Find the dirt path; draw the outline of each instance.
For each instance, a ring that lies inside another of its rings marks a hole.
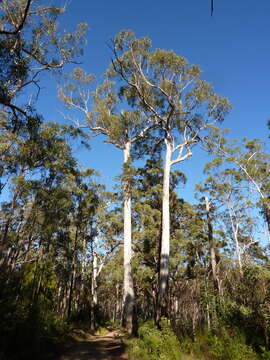
[[[113,330],[115,331],[110,331],[102,335],[89,335],[84,333],[83,337],[79,336],[76,343],[64,354],[57,360],[126,360],[129,358],[125,353],[123,341],[123,334],[118,330]]]

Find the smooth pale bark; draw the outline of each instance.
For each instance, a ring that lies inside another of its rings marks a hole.
[[[210,207],[210,203],[209,199],[205,196],[205,202],[207,219],[208,231],[208,238],[210,254],[211,269],[214,291],[215,296],[212,301],[210,299],[211,310],[211,318],[210,316],[210,307],[207,301],[207,324],[208,328],[211,328],[211,319],[212,317],[212,327],[216,327],[218,323],[217,318],[218,310],[218,306],[220,295],[220,291],[218,273],[215,240],[213,234],[212,215]]]
[[[72,269],[70,281],[69,295],[68,304],[68,309],[67,313],[69,319],[70,318],[72,307],[73,299],[73,295],[75,286],[76,276],[76,263],[77,249],[78,231],[78,227],[76,227],[75,237],[74,242],[74,246],[72,258]]]
[[[169,273],[169,263],[170,241],[170,209],[169,205],[170,193],[170,177],[171,167],[172,145],[170,141],[166,140],[165,142],[166,146],[166,153],[164,162],[163,179],[162,209],[162,235],[161,242],[160,263],[159,286],[158,304],[157,315],[157,323],[159,323],[162,313],[166,312],[166,302]]]
[[[130,185],[127,179],[124,182],[124,278],[123,301],[123,324],[129,333],[133,333],[133,323],[134,301],[134,292],[132,275],[131,270],[132,249],[131,222],[131,202]],[[126,142],[124,150],[124,164],[127,164],[130,158],[130,154],[131,142]]]
[[[97,305],[97,256],[95,251],[93,254],[93,269],[92,284],[92,288],[93,304],[96,305]]]
[[[92,295],[91,314],[91,330],[95,330],[96,321],[95,320],[95,310],[98,302],[97,295],[97,256],[95,251],[93,251],[92,273],[92,277],[91,288]]]
[[[208,238],[210,250],[211,267],[213,282],[214,288],[218,295],[219,291],[218,279],[217,270],[216,251],[215,243],[213,235],[212,216],[210,209],[210,204],[209,200],[206,196],[205,198],[205,202],[207,218],[208,232]]]
[[[211,324],[210,315],[209,303],[207,301],[206,306],[206,310],[207,324],[207,328],[209,329],[211,328]]]
[[[236,255],[239,268],[239,270],[242,277],[243,275],[243,267],[242,263],[241,252],[240,248],[237,234],[234,234],[234,238],[236,249]]]
[[[116,295],[114,307],[113,312],[113,322],[118,321],[121,319],[122,305],[121,307],[122,303],[121,295],[119,290],[120,286],[118,282],[116,284]]]
[[[239,268],[240,275],[243,276],[243,268],[242,263],[241,252],[238,239],[239,224],[238,222],[234,223],[232,209],[228,207],[229,209],[229,214],[231,223],[231,227],[233,234],[233,239],[235,244],[235,248],[236,256]]]
[[[121,295],[119,296],[120,293],[119,288],[120,287],[118,283],[117,282],[116,289],[116,320],[120,320],[121,318],[122,306],[121,306],[122,304],[121,299]]]

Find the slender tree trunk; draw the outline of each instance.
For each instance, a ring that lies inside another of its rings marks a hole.
[[[157,317],[156,319],[158,325],[162,315],[167,315],[167,293],[169,274],[169,262],[170,240],[170,210],[169,206],[170,184],[171,159],[172,153],[172,145],[170,141],[166,140],[165,142],[166,146],[166,153],[164,165],[163,176],[163,183],[162,206],[162,233],[161,246],[160,261],[159,284],[158,304],[157,309]]]
[[[207,300],[206,306],[206,310],[207,324],[207,328],[210,329],[211,327],[210,313],[209,304]]]
[[[73,262],[72,264],[72,269],[70,281],[69,293],[68,300],[68,309],[67,313],[68,319],[70,318],[71,314],[73,298],[74,282],[75,282],[76,272],[75,264]]]
[[[118,321],[121,319],[121,294],[119,299],[119,283],[117,283],[116,286],[116,316],[115,316]]]
[[[69,294],[68,296],[69,286],[69,284],[67,283],[64,289],[63,296],[63,301],[62,299],[63,307],[63,314],[65,317],[67,313],[68,303]]]
[[[91,314],[91,330],[95,330],[96,323],[95,314],[96,309],[98,301],[97,296],[97,256],[95,251],[93,251],[92,276],[91,289],[92,295]]]
[[[239,268],[240,275],[243,276],[243,269],[241,253],[238,239],[237,233],[234,234],[234,238],[236,249],[236,255]]]
[[[85,287],[86,269],[87,265],[86,254],[86,238],[84,238],[83,241],[83,257],[81,263],[81,279],[79,295],[79,301],[78,303],[80,308],[83,309],[85,306]]]
[[[216,250],[215,243],[213,235],[212,216],[210,208],[210,204],[209,200],[206,196],[205,198],[205,202],[207,218],[208,232],[208,238],[210,251],[211,267],[213,282],[214,287],[216,294],[217,296],[219,292],[218,278],[217,271]]]
[[[232,209],[228,206],[229,213],[231,225],[232,233],[233,231],[233,238],[235,245],[235,251],[238,264],[239,268],[240,275],[243,276],[242,263],[241,253],[238,238],[239,224],[240,223],[236,221],[236,223],[234,222],[233,217]]]
[[[78,226],[76,226],[76,231],[75,236],[73,253],[72,258],[72,270],[70,282],[69,296],[68,303],[68,310],[67,314],[69,320],[70,317],[72,308],[73,296],[74,289],[75,285],[76,275],[76,265],[77,247],[78,230]]]
[[[158,283],[153,290],[153,296],[152,294],[153,299],[154,313],[154,317],[157,324],[159,324],[161,313],[160,315],[159,300],[159,282],[160,278],[161,260],[161,253],[162,233],[162,212],[161,214],[160,229],[160,233],[158,241],[158,250],[157,248],[158,256],[157,269],[158,279]],[[162,205],[162,200],[160,205],[161,207]]]
[[[57,307],[58,313],[62,314],[61,304],[62,296],[62,286],[61,282],[58,282],[57,289]]]
[[[124,183],[124,274],[123,309],[123,324],[129,333],[133,332],[134,301],[134,292],[132,275],[131,270],[132,249],[131,222],[131,202],[130,185],[128,180],[125,180]],[[126,142],[124,150],[124,164],[127,164],[130,158],[130,154],[131,142]]]

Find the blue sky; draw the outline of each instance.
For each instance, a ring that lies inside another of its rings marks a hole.
[[[89,23],[88,42],[81,66],[99,78],[110,63],[111,53],[106,44],[122,29],[132,29],[137,36],[147,36],[151,39],[154,48],[171,49],[188,59],[190,63],[201,65],[203,72],[203,78],[213,84],[216,91],[229,99],[234,108],[224,122],[224,127],[231,128],[233,137],[260,137],[269,143],[266,123],[270,115],[270,43],[269,39],[270,27],[270,0],[215,0],[214,16],[210,17],[210,0],[145,0],[129,1],[117,0],[113,1],[105,0],[94,1],[72,0],[61,23],[62,28],[73,29],[76,23],[85,22]],[[75,154],[85,166],[94,168],[102,174],[100,181],[111,187],[113,177],[121,171],[122,154],[111,145],[104,144],[96,137],[92,142],[91,152],[81,150],[79,146],[74,147]],[[194,151],[194,157],[178,168],[185,172],[188,178],[188,184],[178,190],[186,200],[191,200],[194,186],[202,177],[201,173],[206,157],[199,149]],[[56,93],[50,84],[40,95],[40,109],[46,120],[61,121],[61,105],[56,99]]]

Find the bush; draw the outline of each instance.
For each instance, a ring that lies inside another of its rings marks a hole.
[[[251,347],[246,344],[244,335],[237,329],[230,329],[222,328],[217,332],[207,331],[197,336],[197,341],[193,343],[190,339],[185,339],[181,344],[181,348],[183,352],[188,353],[194,355],[196,359],[213,360],[254,360],[258,359],[258,357]]]
[[[231,333],[223,329],[220,335],[208,335],[208,343],[210,346],[210,352],[219,360],[251,360],[258,359],[252,348],[245,344],[245,340],[243,336],[238,332],[234,331]]]
[[[131,360],[179,360],[181,357],[180,345],[178,340],[175,335],[167,321],[163,320],[161,323],[161,331],[156,327],[153,321],[146,322],[139,327],[138,332],[138,337],[140,338],[130,341],[128,349],[129,355]]]
[[[51,313],[46,314],[46,318],[37,307],[30,312],[23,307],[18,306],[8,309],[7,307],[5,315],[0,310],[0,319],[0,360],[28,360],[33,359],[46,360],[52,357],[57,346],[56,340],[66,332],[67,330],[66,324],[58,317]]]
[[[265,348],[266,347],[261,347],[261,358],[264,360],[270,360],[270,351]]]

